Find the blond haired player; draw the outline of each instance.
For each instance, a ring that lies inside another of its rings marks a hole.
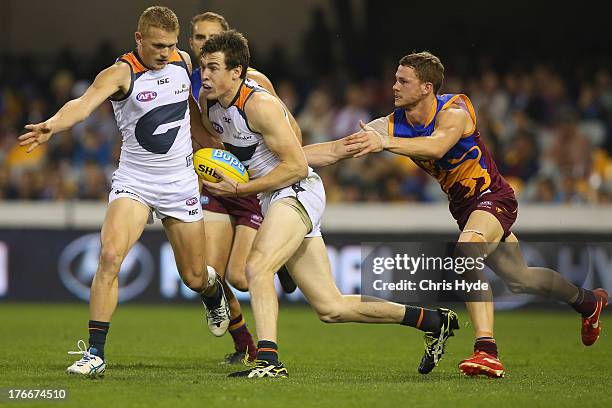
[[[89,332],[89,347],[82,347],[83,341],[79,341],[81,358],[67,369],[68,374],[95,375],[103,373],[106,367],[104,347],[112,316],[118,302],[118,275],[122,262],[131,248],[140,237],[146,224],[151,222],[153,212],[161,219],[175,256],[178,270],[183,281],[190,289],[200,294],[207,311],[208,326],[215,335],[220,336],[226,331],[229,324],[229,313],[221,283],[217,278],[214,268],[207,266],[202,241],[205,235],[199,200],[199,186],[192,162],[192,130],[195,137],[204,137],[197,106],[190,95],[190,78],[191,62],[188,54],[176,48],[179,32],[179,22],[173,11],[165,7],[154,6],[146,9],[140,17],[135,35],[137,49],[120,57],[115,64],[99,73],[92,84],[81,97],[66,103],[53,117],[42,123],[26,126],[29,132],[19,137],[21,145],[29,145],[28,152],[48,141],[53,134],[63,131],[83,120],[97,107],[107,99],[111,100],[123,141],[118,169],[113,175],[109,202],[101,232],[101,251],[98,268],[91,286]]]
[[[201,199],[207,236],[206,251],[208,261],[224,280],[224,287],[230,310],[230,325],[228,330],[232,337],[235,351],[225,356],[224,363],[232,364],[240,363],[248,350],[250,359],[255,358],[256,350],[253,340],[242,314],[240,305],[226,281],[240,291],[249,290],[245,274],[246,260],[263,218],[256,194],[243,197],[218,197],[203,188]],[[194,15],[191,21],[190,45],[195,61],[200,61],[201,49],[207,39],[230,28],[224,16],[211,12]],[[265,75],[249,67],[247,77],[255,81],[269,92],[276,96],[273,85]],[[191,74],[192,92],[197,101],[201,87],[201,70],[199,66]],[[295,290],[295,284],[291,281],[285,267],[277,274],[286,293]],[[290,123],[301,144],[301,131],[292,115],[288,112]]]
[[[321,179],[308,165],[306,157],[292,130],[283,103],[248,77],[249,53],[247,41],[240,33],[230,30],[214,36],[205,43],[202,50],[202,88],[200,100],[204,125],[212,132],[216,129],[224,143],[251,152],[242,162],[248,167],[251,181],[239,184],[225,176],[219,183],[203,182],[213,194],[225,196],[239,196],[258,193],[265,217],[248,256],[246,271],[258,338],[257,364],[249,370],[232,373],[233,377],[259,378],[266,377],[284,377],[289,374],[278,358],[277,333],[278,303],[274,287],[274,275],[280,266],[286,264],[294,280],[321,320],[328,323],[354,322],[369,323],[392,323],[408,325],[430,333],[438,331],[440,340],[436,358],[441,357],[446,341],[459,326],[455,313],[447,309],[431,310],[382,301],[363,302],[360,296],[347,296],[340,293],[333,280],[326,249],[320,230],[320,223],[325,204],[325,193]],[[343,157],[349,157],[352,151],[342,142],[304,148],[312,160],[322,164],[331,152]]]

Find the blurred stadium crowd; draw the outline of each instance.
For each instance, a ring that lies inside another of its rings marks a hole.
[[[559,204],[612,203],[612,76],[605,64],[584,69],[575,66],[570,75],[556,68],[555,64],[522,64],[519,69],[484,63],[474,70],[456,69],[460,64],[441,56],[448,70],[442,93],[467,93],[476,108],[479,129],[501,170],[514,187],[521,202]],[[57,57],[39,56],[0,56],[0,200],[60,200],[77,199],[106,201],[111,177],[119,158],[121,141],[110,103],[106,102],[89,118],[70,131],[56,135],[48,145],[28,155],[17,144],[16,139],[26,123],[36,123],[49,117],[67,101],[82,94],[99,70],[111,64],[120,53],[109,44],[102,44],[90,55],[77,55],[67,50]],[[274,82],[279,95],[293,112],[302,129],[305,144],[322,142],[342,137],[358,130],[358,120],[368,121],[392,111],[395,59],[378,72],[355,77],[341,71],[325,72],[325,66],[311,67],[300,74],[281,52],[265,63],[255,55],[255,66],[268,74]],[[361,159],[351,160],[319,171],[324,180],[329,202],[429,202],[446,200],[437,183],[404,157],[388,154],[377,154]]]

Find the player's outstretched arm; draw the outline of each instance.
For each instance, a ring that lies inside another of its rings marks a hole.
[[[353,157],[355,155],[360,152],[361,146],[359,142],[352,142],[346,137],[341,139],[333,141],[320,143],[304,146],[303,150],[309,165],[316,168],[331,165],[341,160]]]
[[[116,64],[100,72],[90,86],[82,96],[68,102],[52,117],[44,122],[36,124],[29,124],[24,127],[29,131],[18,138],[20,146],[29,146],[27,151],[30,152],[40,145],[47,142],[53,134],[63,131],[69,128],[88,117],[102,102],[111,96],[120,92],[124,92],[129,88],[131,77],[130,69],[128,65],[124,63],[116,63]]]
[[[308,174],[308,165],[302,149],[290,126],[280,101],[271,95],[258,91],[245,106],[245,112],[252,130],[261,134],[268,148],[279,158],[280,162],[274,169],[264,176],[245,183],[238,184],[232,180],[222,175],[222,181],[218,183],[202,182],[212,194],[226,196],[242,196],[267,191],[271,191],[291,185],[305,178]]]
[[[355,158],[371,152],[387,150],[397,154],[404,155],[417,159],[426,160],[436,160],[441,158],[456,144],[463,134],[468,124],[471,124],[471,120],[466,112],[459,108],[450,108],[440,112],[437,117],[435,130],[430,136],[409,138],[390,137],[382,134],[376,130],[372,128],[362,124],[362,131],[349,136],[349,140],[362,143],[364,147],[361,152],[355,155]]]
[[[300,128],[296,120],[292,114],[286,106],[278,96],[275,90],[273,85],[266,75],[258,71],[253,69],[248,69],[247,76],[257,82],[261,86],[273,95],[278,98],[283,105],[286,110],[291,127],[298,140],[301,146],[303,142],[302,133]]]
[[[436,126],[431,136],[426,137],[408,138],[390,138],[390,144],[387,150],[399,154],[408,156],[419,159],[432,159],[436,160],[442,158],[460,139],[469,120],[468,115],[465,111],[459,108],[450,108],[440,112],[437,117],[436,122]]]

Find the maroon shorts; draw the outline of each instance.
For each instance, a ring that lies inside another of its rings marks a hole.
[[[227,214],[235,218],[235,225],[244,225],[258,230],[261,225],[263,218],[259,201],[256,195],[252,195],[244,197],[223,197],[213,196],[204,187],[200,200],[203,210],[218,213]]]
[[[511,228],[517,217],[518,204],[513,191],[510,187],[494,192],[490,192],[483,195],[463,206],[451,206],[451,212],[462,232],[472,212],[476,210],[480,210],[485,211],[495,216],[502,226],[504,234],[501,241],[506,239],[511,233]]]

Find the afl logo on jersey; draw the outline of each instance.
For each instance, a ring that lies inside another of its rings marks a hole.
[[[139,93],[136,97],[136,99],[140,102],[146,102],[154,100],[157,96],[157,93],[154,91],[144,91]]]
[[[213,127],[217,133],[222,134],[223,134],[223,127],[219,125],[219,124],[215,122],[211,122]]]

